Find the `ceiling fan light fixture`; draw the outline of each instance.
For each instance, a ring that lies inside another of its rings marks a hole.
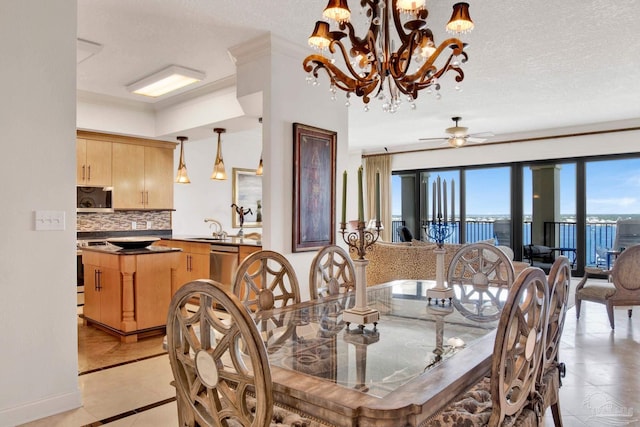
[[[175,65],[170,66],[150,75],[127,86],[127,90],[133,93],[150,97],[158,97],[177,90],[194,83],[201,81],[205,78],[205,74],[202,72]]]
[[[469,4],[465,2],[460,2],[453,5],[453,12],[451,17],[449,21],[446,26],[447,32],[454,34],[460,34],[467,33],[474,29],[474,24],[470,17],[469,10]]]
[[[213,180],[226,180],[227,177],[221,150],[221,133],[225,133],[227,129],[221,128],[214,128],[214,130],[218,135],[217,154],[215,159],[213,172],[210,178]]]
[[[466,144],[466,138],[463,136],[453,136],[455,137],[450,137],[448,140],[450,146],[454,148],[458,148]]]

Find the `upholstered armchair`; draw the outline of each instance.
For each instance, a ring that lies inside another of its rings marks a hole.
[[[575,296],[576,314],[578,319],[580,316],[582,301],[587,301],[600,303],[605,305],[612,330],[614,327],[614,307],[619,306],[628,306],[628,316],[631,317],[632,313],[632,306],[636,305],[640,305],[640,245],[635,245],[626,249],[619,255],[614,264],[610,274],[610,282],[601,282],[589,281],[586,275],[576,288]]]

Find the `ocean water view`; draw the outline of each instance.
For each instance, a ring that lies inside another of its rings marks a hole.
[[[607,250],[619,250],[624,248],[614,248],[616,232],[616,221],[630,219],[640,220],[640,215],[623,215],[611,214],[607,215],[587,215],[585,232],[586,250],[586,266],[606,265]],[[508,231],[510,227],[509,216],[500,214],[490,215],[469,215],[465,222],[466,243],[472,243],[485,240],[494,239],[496,243],[510,245]],[[555,231],[556,238],[554,242],[534,242],[538,244],[545,244],[551,247],[576,248],[577,225],[575,215],[561,215],[560,221],[545,223],[545,234],[551,234]],[[530,215],[524,215],[523,220],[523,245],[531,244],[531,229],[532,219]],[[394,214],[392,226],[394,230],[393,241],[401,241],[397,231],[404,223],[400,216]],[[445,240],[449,243],[460,243],[459,219],[456,219],[456,228],[450,237]],[[575,253],[568,251],[569,260],[574,262]],[[423,233],[421,240],[429,240]],[[638,233],[638,241],[640,244],[640,233]]]

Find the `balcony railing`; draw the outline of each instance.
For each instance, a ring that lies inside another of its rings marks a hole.
[[[585,234],[586,248],[586,266],[602,264],[607,249],[612,249],[616,231],[616,224],[612,222],[588,222],[586,226]],[[552,247],[576,248],[576,240],[577,226],[575,222],[545,222],[544,226],[545,240],[544,245]],[[486,220],[470,220],[466,223],[466,243],[472,243],[495,238],[494,221]],[[524,221],[523,226],[523,245],[531,244],[531,221]],[[401,220],[396,220],[392,222],[393,231],[392,242],[400,242],[398,229],[406,223]],[[445,241],[448,243],[460,243],[459,228]],[[575,253],[569,251],[567,254],[571,262],[575,262]]]

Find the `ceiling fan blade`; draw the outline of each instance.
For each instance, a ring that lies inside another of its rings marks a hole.
[[[496,135],[492,132],[483,132],[481,133],[474,133],[467,135],[471,137],[482,138],[490,138]]]
[[[468,143],[482,143],[486,141],[488,139],[486,138],[481,138],[473,136],[468,136],[466,139]]]
[[[441,137],[439,138],[419,138],[419,141],[445,141],[449,138]]]

